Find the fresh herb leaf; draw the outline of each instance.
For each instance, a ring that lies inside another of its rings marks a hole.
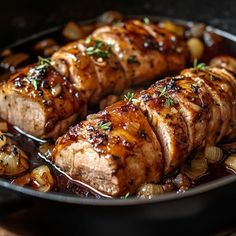
[[[50,66],[51,64],[51,59],[49,58],[45,58],[38,56],[38,62],[36,68],[39,69],[46,66]]]
[[[193,64],[193,67],[197,69],[204,70],[206,69],[206,64],[204,63],[198,63],[198,61],[195,57]]]
[[[166,97],[165,105],[169,107],[173,106],[174,102],[174,99],[170,97]]]
[[[166,96],[167,96],[166,89],[167,91],[167,87],[165,86],[163,86],[160,90],[160,92],[159,97]]]
[[[94,42],[94,46],[91,46],[86,49],[86,54],[89,55],[93,56],[94,55],[100,58],[108,58],[110,56],[111,52],[111,45],[108,45],[104,43],[105,42],[99,40],[95,40]]]
[[[139,103],[139,100],[134,98],[134,93],[130,92],[129,92],[125,95],[124,96],[124,100],[128,102],[128,103],[132,103],[131,102],[135,104]]]
[[[107,123],[99,123],[97,124],[97,128],[104,130],[110,130],[111,128],[111,124],[113,123],[109,122],[105,122]]]
[[[136,56],[134,55],[133,55],[129,56],[129,58],[127,60],[128,63],[131,64],[140,64],[140,62],[138,61]]]
[[[175,102],[174,99],[169,96],[167,92],[167,88],[168,87],[164,86],[159,90],[160,93],[158,97],[164,97],[165,99],[165,105],[169,107],[173,106],[174,102]]]
[[[36,66],[35,67],[30,69],[26,77],[25,76],[25,81],[26,81],[31,84],[32,84],[35,90],[38,90],[38,88],[41,82],[41,78],[44,74],[46,68],[47,69],[51,64],[51,60],[48,58],[43,58],[39,56],[38,58],[38,62]]]
[[[145,24],[150,24],[150,19],[148,17],[144,17],[143,20]]]
[[[85,39],[85,43],[88,44],[91,42],[91,36],[89,36]]]

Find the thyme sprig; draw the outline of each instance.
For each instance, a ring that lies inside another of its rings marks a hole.
[[[111,45],[109,45],[102,41],[98,40],[94,40],[94,46],[91,46],[86,49],[86,54],[89,55],[94,56],[94,55],[100,58],[104,58],[102,59],[108,58],[111,54],[112,53],[111,49]],[[89,42],[89,39],[88,40]]]
[[[100,122],[97,124],[97,128],[101,129],[107,131],[105,130],[110,130],[111,128],[112,123],[110,122],[102,123],[104,122]]]
[[[42,77],[45,73],[47,68],[51,65],[51,60],[48,58],[43,58],[39,56],[38,59],[37,65],[29,70],[28,74],[27,75],[24,80],[33,85],[34,89],[37,90],[41,82]]]
[[[148,25],[149,23],[150,25],[150,19],[148,17],[144,17],[143,20],[144,23]]]
[[[160,98],[163,97],[165,98],[165,105],[169,107],[173,106],[174,102],[175,102],[173,98],[168,95],[167,91],[167,87],[165,86],[163,86],[159,91],[160,93],[158,97]]]
[[[198,63],[198,61],[195,57],[193,64],[193,67],[197,69],[204,70],[206,69],[206,64],[204,63]]]
[[[132,92],[126,92],[128,93],[124,95],[124,99],[127,103],[131,103],[131,102],[135,104],[139,103],[139,100],[135,98],[134,97],[134,93]]]

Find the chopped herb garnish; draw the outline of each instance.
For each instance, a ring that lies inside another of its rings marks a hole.
[[[205,70],[206,68],[206,64],[204,63],[198,63],[198,61],[195,57],[193,64],[193,67],[201,70]]]
[[[159,97],[164,97],[165,99],[165,105],[169,107],[172,106],[173,106],[174,102],[175,102],[174,99],[169,96],[167,92],[167,88],[168,87],[164,86],[158,91],[160,92]]]
[[[140,64],[140,62],[138,61],[136,56],[134,55],[133,55],[129,56],[129,58],[127,60],[128,63],[131,64]]]
[[[36,66],[35,67],[30,69],[27,76],[26,76],[24,80],[33,85],[34,89],[37,90],[41,82],[41,79],[45,72],[45,68],[46,70],[51,64],[51,60],[47,58],[43,58],[39,56],[38,58],[38,62]]]
[[[167,91],[167,87],[165,86],[163,86],[160,90],[160,92],[159,97],[166,96],[167,96],[166,89]]]
[[[128,103],[132,103],[131,102],[135,104],[135,103],[139,103],[139,100],[134,98],[134,93],[130,92],[129,92],[125,95],[124,96],[124,100],[128,102]]]
[[[43,58],[39,56],[38,57],[38,62],[36,68],[38,70],[42,69],[43,68],[51,65],[51,59],[49,58]]]
[[[104,130],[110,130],[111,129],[111,125],[112,123],[111,122],[101,123],[103,122],[97,124],[97,128]]]
[[[85,39],[85,43],[88,44],[91,42],[91,36],[89,36]]]
[[[143,20],[145,24],[150,24],[150,19],[148,17],[144,17]]]
[[[165,105],[169,107],[173,106],[174,102],[174,99],[170,97],[166,97]]]
[[[89,55],[94,55],[100,58],[108,58],[110,55],[112,51],[111,50],[111,45],[105,44],[103,41],[97,40],[94,41],[95,45],[93,46],[91,46],[86,49],[86,54]],[[105,49],[106,48],[108,49]]]

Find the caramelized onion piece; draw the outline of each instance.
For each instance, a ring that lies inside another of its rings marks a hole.
[[[2,51],[1,50],[0,56],[2,57],[6,57],[11,55],[12,53],[11,49],[7,49],[9,48],[5,49]]]
[[[13,145],[5,144],[0,150],[0,175],[9,176],[15,176],[20,174],[24,172],[29,169],[29,163],[27,155],[20,149],[17,146]]]
[[[45,48],[43,53],[45,57],[49,57],[60,48],[59,45],[55,45]]]
[[[15,53],[17,54],[13,54],[3,59],[3,60],[0,65],[2,67],[5,69],[12,71],[10,72],[15,72],[17,67],[21,65],[24,61],[25,62],[29,59],[29,55],[25,53]]]
[[[146,198],[150,199],[153,198],[153,197],[164,193],[164,190],[162,185],[154,184],[143,184],[139,189],[137,193],[137,196],[140,198]]]
[[[225,161],[225,163],[226,167],[235,172],[236,174],[236,154],[231,154]]]
[[[183,26],[172,23],[174,22],[168,21],[162,21],[164,22],[160,22],[159,26],[177,35],[182,37],[184,35],[185,29]]]
[[[191,186],[191,182],[187,176],[181,173],[179,173],[173,180],[173,182],[176,186],[178,189],[186,190],[190,188]]]
[[[183,167],[183,171],[185,175],[187,175],[190,179],[195,180],[201,177],[207,173],[208,167],[208,163],[206,159],[207,158],[201,157],[196,157],[189,162],[191,163],[185,163]]]
[[[192,59],[201,59],[204,52],[204,46],[201,40],[197,38],[191,38],[187,41],[187,45],[189,49],[191,56]]]
[[[28,173],[18,177],[12,181],[12,184],[16,184],[22,186],[29,186],[39,191],[46,192],[50,191],[53,188],[54,184],[54,180],[51,173],[49,168],[45,165],[42,165],[32,170],[34,171],[30,172],[32,173]]]
[[[106,11],[108,12],[104,12],[98,19],[98,22],[104,24],[109,24],[123,20],[123,16],[120,12],[116,11]]]
[[[202,37],[205,31],[206,26],[204,25],[206,24],[200,23],[198,24],[194,24],[190,27],[189,32],[190,36],[193,37],[199,38]]]
[[[28,173],[22,176],[20,176],[13,180],[11,183],[14,184],[21,186],[25,186],[29,184],[31,180],[30,175],[30,173]]]
[[[48,39],[44,39],[36,43],[34,47],[34,50],[38,51],[42,51],[46,48],[50,47],[54,45],[56,45],[56,41],[55,40],[51,38],[46,38]]]
[[[32,183],[32,187],[38,190],[38,191],[47,192],[51,190],[53,188],[54,184],[54,180],[51,174],[50,170],[47,165],[43,165],[36,168],[31,172],[31,176],[30,176]]]
[[[63,30],[63,36],[67,39],[73,41],[71,40],[76,40],[80,39],[85,36],[83,30],[82,32],[82,28],[76,23],[72,21],[71,21],[68,23],[67,24]]]
[[[216,163],[221,161],[223,157],[223,152],[221,148],[214,146],[209,146],[207,147],[206,147],[204,152],[204,156],[208,161],[208,162],[212,163]]]

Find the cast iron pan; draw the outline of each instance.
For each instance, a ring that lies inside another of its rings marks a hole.
[[[10,184],[4,180],[0,180],[0,217],[2,225],[18,232],[24,232],[24,235],[52,235],[56,234],[61,235],[77,235],[83,233],[86,235],[102,235],[110,234],[117,235],[130,233],[138,235],[147,235],[155,232],[156,235],[176,234],[191,235],[207,235],[235,228],[234,212],[236,211],[236,175],[231,175],[188,190],[185,194],[168,193],[150,200],[137,199],[133,198],[129,199],[92,199],[58,193],[44,193]],[[19,48],[31,43],[43,37],[53,34],[62,28],[56,27],[47,31],[32,36],[26,39],[20,41],[10,46],[12,48]],[[214,32],[224,37],[232,55],[236,55],[236,36],[220,30],[212,28]],[[180,23],[188,24],[187,22],[176,20]],[[149,17],[156,19],[156,17]]]

